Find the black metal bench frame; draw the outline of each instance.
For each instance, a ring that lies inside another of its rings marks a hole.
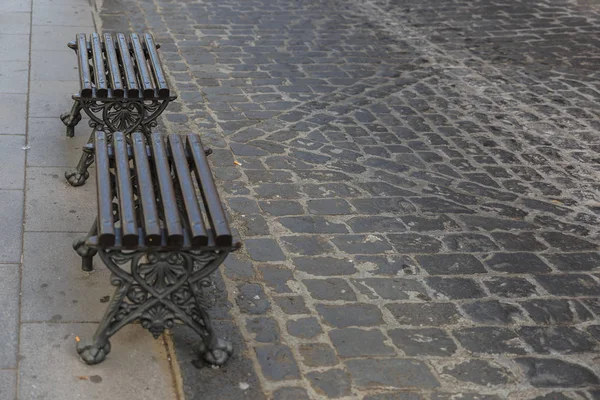
[[[82,109],[90,118],[89,124],[95,130],[102,130],[108,132],[123,132],[127,135],[135,131],[141,131],[147,136],[151,134],[151,129],[157,125],[157,119],[165,109],[178,96],[172,95],[157,51],[159,47],[151,34],[116,34],[106,33],[102,35],[91,33],[88,41],[85,33],[78,33],[75,41],[67,45],[77,53],[80,82],[80,91],[72,96],[74,103],[70,111],[59,116],[67,127],[66,134],[69,138],[74,136],[74,128],[81,120]],[[89,177],[88,169],[93,162],[93,155],[85,149],[75,170],[66,172],[65,177],[72,186],[82,186]],[[89,144],[94,139],[91,134]]]
[[[186,136],[151,134],[149,146],[144,133],[136,132],[128,136],[124,132],[105,133],[98,130],[89,146],[96,161],[98,215],[87,236],[74,241],[73,247],[82,258],[82,270],[92,271],[93,257],[97,254],[112,273],[111,283],[116,289],[93,339],[78,341],[77,350],[83,360],[90,365],[102,362],[111,350],[109,338],[127,324],[138,321],[156,338],[177,321],[187,324],[202,338],[200,349],[204,361],[213,365],[223,365],[233,352],[232,344],[215,336],[202,294],[203,288],[210,284],[209,277],[230,253],[241,246],[233,240],[206,157],[211,152],[202,146],[200,139],[195,133]]]

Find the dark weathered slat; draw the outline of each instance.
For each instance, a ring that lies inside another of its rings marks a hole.
[[[96,132],[94,141],[95,147],[96,174],[97,186],[98,222],[98,240],[100,245],[105,246],[112,246],[115,242],[115,233],[113,211],[112,204],[113,196],[111,184],[111,180],[109,158],[107,146],[107,138],[105,132]]]
[[[104,97],[104,98],[108,96],[108,89],[105,69],[100,36],[96,33],[92,33],[90,36],[93,63],[94,67],[94,78],[96,93],[96,97]]]
[[[114,157],[116,177],[116,185],[118,194],[119,214],[120,222],[123,232],[122,242],[124,246],[136,246],[139,239],[132,185],[128,155],[127,154],[127,144],[125,135],[121,132],[113,132],[113,139]]]
[[[150,34],[144,34],[143,36],[147,51],[149,56],[152,73],[154,78],[155,84],[159,97],[164,98],[169,97],[170,92],[168,85],[156,47],[156,45],[153,36]]]
[[[136,61],[137,70],[139,75],[139,80],[143,90],[143,98],[151,98],[155,97],[154,86],[152,80],[147,64],[142,44],[139,35],[135,33],[131,33],[130,37]]]
[[[123,83],[122,82],[119,64],[116,51],[115,44],[112,34],[108,33],[104,33],[104,47],[107,60],[106,61],[108,68],[109,73],[111,94],[113,97],[122,98],[124,95]]]
[[[179,246],[183,243],[183,230],[176,201],[174,188],[172,184],[172,180],[165,145],[160,134],[154,133],[151,138],[152,151],[154,159],[154,163],[156,170],[156,174],[160,191],[161,205],[168,233],[168,245]]]
[[[138,192],[137,194],[140,201],[143,217],[142,221],[145,233],[145,244],[149,246],[159,246],[161,239],[160,227],[153,182],[150,164],[149,164],[145,138],[143,134],[139,132],[135,132],[131,136],[137,181]]]
[[[189,226],[192,246],[202,246],[208,244],[208,238],[192,179],[188,162],[185,156],[184,145],[182,138],[178,135],[169,135],[168,139],[172,157],[172,162],[175,168],[177,178],[184,202],[187,219]]]
[[[79,65],[80,83],[80,97],[91,97],[93,93],[92,90],[92,84],[90,70],[87,44],[86,37],[85,33],[79,33],[76,35],[77,51],[78,61]]]
[[[187,134],[187,141],[194,170],[205,206],[208,214],[211,226],[216,238],[216,245],[227,246],[232,245],[232,235],[228,224],[225,215],[209,165],[205,155],[205,151],[198,135],[194,134]]]
[[[120,60],[123,67],[125,82],[127,89],[127,96],[131,98],[135,98],[139,97],[139,87],[135,72],[134,63],[130,55],[129,45],[125,35],[121,33],[117,33],[117,42],[119,53]]]

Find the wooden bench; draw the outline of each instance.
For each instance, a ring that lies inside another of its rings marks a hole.
[[[67,137],[74,137],[74,127],[82,120],[81,113],[82,109],[89,117],[90,127],[110,133],[118,131],[123,132],[127,135],[134,131],[141,131],[148,136],[157,119],[171,101],[176,99],[170,89],[157,51],[159,47],[151,34],[106,34],[91,33],[88,38],[85,33],[78,33],[75,41],[67,45],[77,53],[80,85],[80,91],[72,96],[74,103],[70,112],[62,114],[60,118],[67,127]],[[89,176],[87,171],[93,160],[92,154],[85,150],[75,170],[67,172],[65,175],[69,183],[74,186],[83,185]]]
[[[215,337],[207,311],[203,308],[202,289],[209,284],[208,277],[224,260],[230,252],[239,249],[240,243],[234,243],[206,156],[211,150],[205,150],[198,135],[169,135],[151,134],[149,144],[145,134],[136,131],[128,136],[122,131],[110,134],[97,130],[90,145],[96,164],[97,196],[98,211],[97,216],[87,236],[74,242],[73,247],[82,258],[82,270],[92,271],[93,257],[97,254],[112,273],[111,284],[117,287],[108,305],[107,310],[92,340],[78,342],[77,349],[82,359],[89,365],[103,361],[111,349],[109,338],[127,324],[138,321],[156,337],[178,320],[192,327],[202,338],[201,351],[205,362],[215,365],[222,365],[232,353],[231,343]]]

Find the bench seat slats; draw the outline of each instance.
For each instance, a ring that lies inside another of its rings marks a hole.
[[[96,162],[96,173],[98,202],[98,238],[100,245],[107,246],[111,246],[115,244],[115,234],[113,210],[113,196],[111,182],[109,159],[106,134],[103,132],[98,132],[95,137],[95,144],[96,152],[95,156]]]
[[[121,98],[124,96],[124,92],[120,69],[114,40],[112,34],[108,33],[104,33],[104,45],[109,74],[112,93],[112,96],[119,98]]]
[[[135,57],[137,69],[140,77],[140,84],[143,90],[143,98],[150,98],[154,97],[154,88],[153,84],[152,79],[148,70],[147,62],[145,56],[141,41],[139,35],[133,32],[130,36],[132,46]]]
[[[113,135],[113,142],[116,177],[116,185],[118,198],[120,223],[123,231],[123,244],[126,246],[133,246],[137,245],[139,239],[132,183],[130,171],[129,159],[127,153],[127,142],[124,134],[116,131]]]
[[[88,50],[86,37],[84,33],[80,33],[76,35],[76,39],[78,62],[79,67],[80,83],[81,90],[80,93],[82,97],[92,97],[92,83],[90,70]]]
[[[176,174],[179,185],[178,189],[181,191],[185,207],[187,220],[191,238],[192,245],[207,245],[208,239],[201,212],[189,168],[187,160],[185,156],[184,145],[180,136],[176,135],[168,135],[168,141],[172,156],[172,163],[175,167]]]
[[[187,134],[187,142],[194,171],[208,215],[211,226],[214,233],[217,245],[224,246],[230,246],[232,243],[232,235],[228,224],[225,215],[209,165],[206,157],[204,148],[198,135],[192,134]]]
[[[158,97],[164,98],[169,97],[169,90],[166,78],[165,77],[157,50],[155,49],[157,48],[152,35],[150,34],[144,34],[143,36],[145,45],[145,49],[147,50],[149,56],[150,64],[155,83],[155,86],[158,92]]]
[[[172,180],[170,167],[168,161],[166,149],[161,135],[156,133],[152,135],[152,152],[156,175],[160,192],[161,205],[168,233],[168,241],[169,245],[180,246],[183,242],[183,230],[177,205],[174,188],[172,184]]]
[[[132,59],[130,55],[129,45],[125,35],[121,33],[117,33],[117,42],[119,53],[121,63],[123,67],[125,77],[125,81],[127,86],[127,96],[131,98],[135,98],[139,97],[139,88],[137,78],[135,73],[134,64]]]
[[[160,245],[161,241],[161,231],[152,180],[152,171],[147,156],[147,147],[145,137],[141,132],[136,132],[131,135],[136,174],[136,180],[138,191],[138,195],[141,205],[142,220],[145,236],[145,244],[148,246]]]
[[[96,94],[96,96],[101,97],[107,97],[108,93],[108,86],[107,84],[105,68],[102,50],[102,45],[100,37],[97,33],[92,33],[90,36],[92,55],[94,66],[94,79]]]

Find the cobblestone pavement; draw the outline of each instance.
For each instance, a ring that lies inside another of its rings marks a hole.
[[[370,400],[412,399],[599,399],[600,284],[598,243],[600,138],[599,85],[596,69],[600,56],[600,7],[593,2],[558,0],[528,1],[338,0],[105,0],[99,8],[104,30],[150,29],[156,35],[180,99],[169,108],[165,123],[170,132],[195,130],[216,150],[211,159],[233,220],[246,247],[227,263],[215,293],[227,289],[216,303],[222,331],[236,337],[239,353],[230,366],[220,370],[192,369],[186,332],[174,333],[188,398],[275,399],[363,398]],[[250,383],[250,389],[240,390],[236,381]]]

